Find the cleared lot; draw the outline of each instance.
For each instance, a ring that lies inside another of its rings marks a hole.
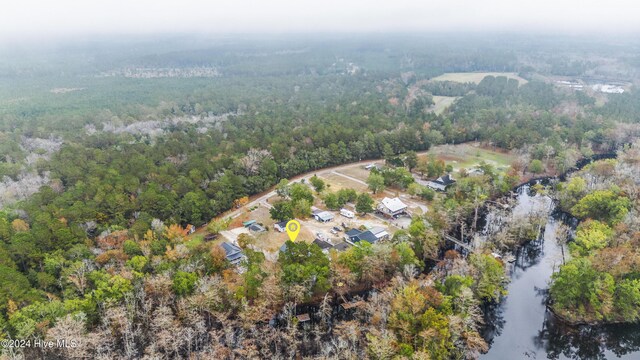
[[[455,145],[443,145],[434,147],[426,154],[433,154],[439,159],[443,160],[448,164],[452,165],[456,171],[462,168],[470,169],[478,165],[483,161],[493,165],[502,170],[508,168],[515,159],[514,155],[508,152],[489,149],[481,146],[477,143],[466,143]],[[423,154],[421,157],[428,156]]]
[[[437,96],[433,96],[434,106],[433,104],[432,111],[437,114],[442,114],[455,100],[459,98],[459,97]]]
[[[429,80],[436,81],[451,81],[464,83],[466,82],[470,82],[478,84],[484,77],[489,76],[506,76],[506,77],[518,80],[520,86],[521,85],[525,84],[529,81],[520,77],[515,73],[503,72],[473,72],[469,73],[446,73],[434,78]]]
[[[367,191],[367,186],[361,183],[348,179],[348,178],[335,173],[329,172],[322,172],[317,175],[330,185],[329,190],[333,192],[346,188],[350,188],[355,190],[359,192]],[[366,177],[363,179],[366,180]],[[343,172],[341,169],[341,173]]]

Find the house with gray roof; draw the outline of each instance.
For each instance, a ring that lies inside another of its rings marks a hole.
[[[242,249],[235,245],[231,243],[227,242],[223,242],[220,246],[222,247],[226,254],[226,258],[231,264],[235,266],[241,263],[245,259],[245,255],[243,254]]]
[[[435,180],[426,182],[426,185],[434,190],[440,191],[444,192],[449,186],[454,185],[456,181],[450,174],[446,174],[446,175],[440,177]]]

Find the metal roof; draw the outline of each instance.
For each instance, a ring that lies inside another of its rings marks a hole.
[[[395,212],[403,210],[407,208],[407,205],[402,202],[399,198],[389,198],[385,197],[381,202],[383,206],[384,206],[392,212]]]
[[[226,242],[222,242],[221,246],[225,252],[227,260],[228,260],[233,263],[241,259],[244,255],[242,254],[242,250],[237,246],[233,244]]]
[[[328,211],[324,211],[313,215],[319,218],[320,220],[325,221],[326,221],[330,220],[334,218],[334,214]]]
[[[315,239],[313,242],[313,244],[315,244],[324,250],[332,247],[332,244],[320,239]]]
[[[378,241],[378,238],[370,231],[365,231],[353,237],[355,241],[366,241],[370,243],[374,243]]]
[[[341,243],[334,245],[336,246],[332,247],[338,251],[343,251],[347,249],[351,246],[349,243],[345,242],[341,242]]]

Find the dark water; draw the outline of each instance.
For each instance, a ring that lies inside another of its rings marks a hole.
[[[502,303],[488,310],[486,317],[487,327],[484,336],[490,343],[490,350],[480,358],[485,359],[640,359],[640,325],[628,325],[597,327],[568,327],[559,322],[545,307],[548,286],[552,272],[562,264],[562,248],[557,244],[555,232],[557,227],[564,219],[560,216],[551,214],[552,206],[550,199],[530,194],[528,187],[523,187],[518,197],[518,204],[515,210],[523,212],[540,207],[546,208],[550,214],[543,234],[539,240],[529,243],[520,249],[512,266],[511,281],[508,287],[508,296]]]

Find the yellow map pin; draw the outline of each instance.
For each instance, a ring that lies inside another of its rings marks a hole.
[[[286,231],[291,241],[295,241],[300,231],[300,224],[298,221],[294,220],[290,220],[286,225]]]

